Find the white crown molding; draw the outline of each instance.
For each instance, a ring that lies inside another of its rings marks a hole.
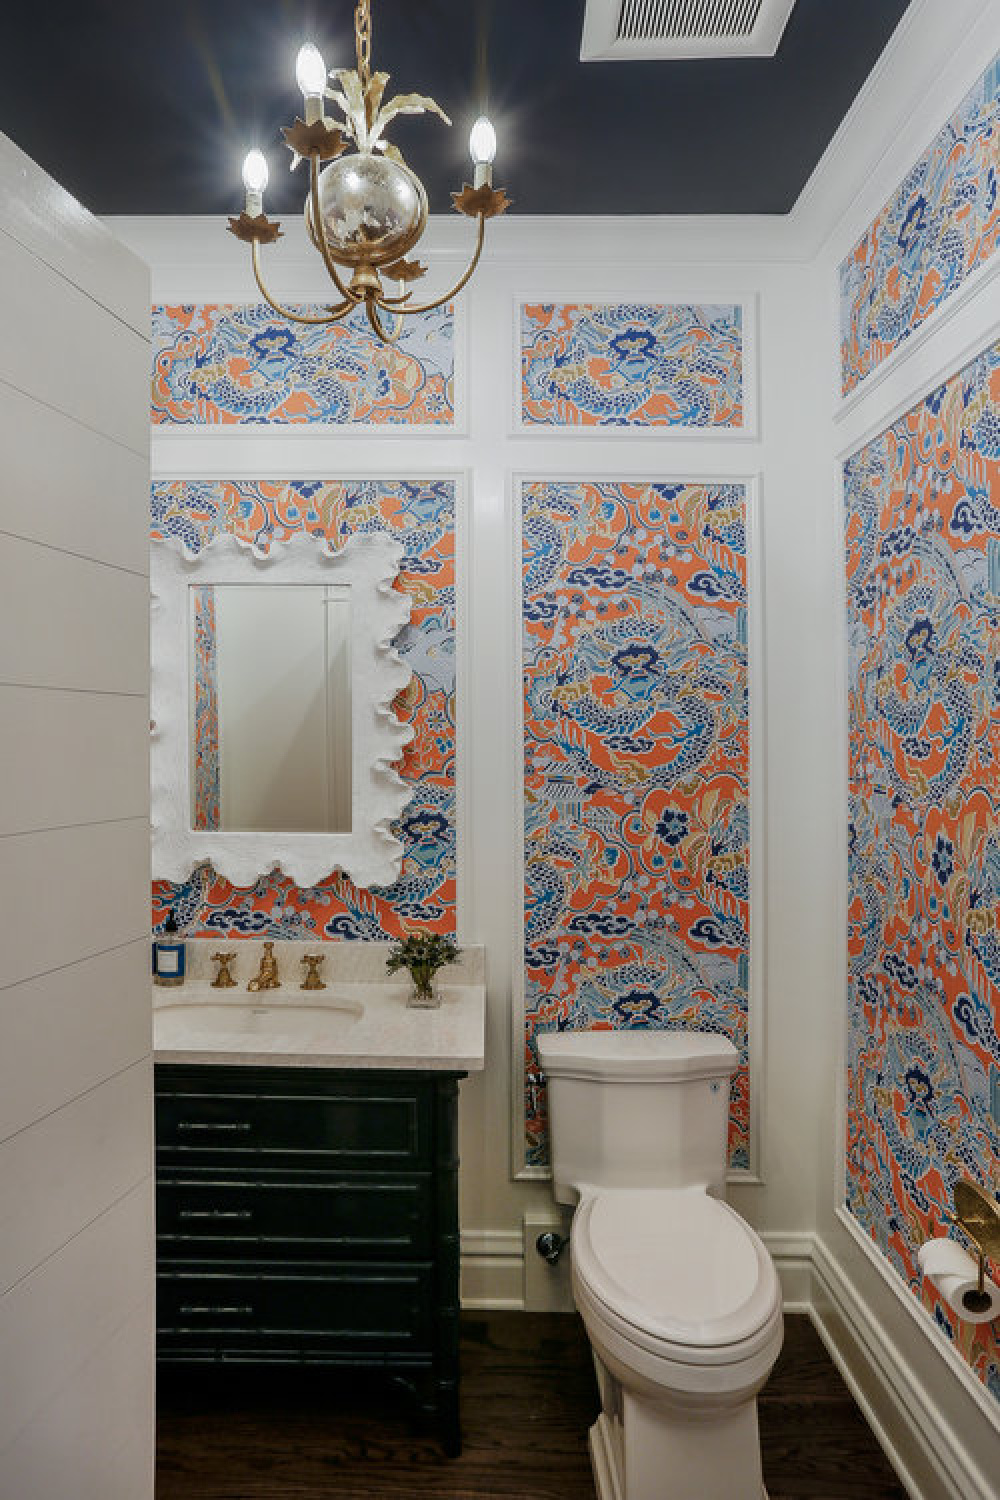
[[[606,265],[612,271],[647,265],[656,270],[756,262],[809,262],[830,245],[837,256],[848,251],[1000,46],[1000,7],[992,0],[913,0],[789,213],[746,215],[535,216],[512,213],[489,225],[484,265],[526,264],[529,268]],[[223,219],[212,216],[114,216],[103,220],[109,230],[151,266],[154,301],[259,300],[245,248],[226,232]],[[281,297],[324,298],[324,278],[298,213],[283,219],[284,237],[265,262],[265,271]],[[449,272],[469,253],[468,226],[453,215],[432,215],[420,249]],[[506,186],[516,194],[516,171]]]
[[[800,257],[809,261],[822,252],[838,263],[849,252],[1000,47],[1000,7],[992,0],[913,0],[802,191],[788,219],[788,229]]]

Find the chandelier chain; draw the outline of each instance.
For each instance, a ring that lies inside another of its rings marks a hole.
[[[355,13],[355,29],[357,68],[362,91],[366,93],[370,79],[371,25],[370,0],[358,0]]]

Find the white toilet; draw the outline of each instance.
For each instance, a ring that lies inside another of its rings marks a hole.
[[[589,1436],[599,1500],[761,1500],[763,1492],[756,1401],[780,1350],[783,1333],[780,1290],[772,1260],[758,1236],[722,1199],[725,1182],[729,1081],[737,1063],[737,1051],[726,1039],[700,1032],[598,1031],[538,1035],[539,1058],[548,1083],[553,1188],[558,1202],[577,1203],[571,1234],[573,1290],[594,1354],[603,1409]]]

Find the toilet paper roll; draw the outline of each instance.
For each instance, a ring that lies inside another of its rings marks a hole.
[[[962,1320],[977,1324],[988,1323],[1000,1317],[1000,1287],[987,1277],[984,1283],[984,1291],[989,1300],[988,1305],[977,1310],[978,1296],[978,1261],[955,1240],[945,1237],[937,1237],[923,1244],[918,1251],[918,1260],[925,1278],[932,1282],[942,1297]]]

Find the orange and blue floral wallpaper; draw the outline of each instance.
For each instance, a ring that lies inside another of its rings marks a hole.
[[[731,1037],[742,1057],[733,1088],[729,1148],[733,1166],[748,1166],[749,764],[746,494],[741,485],[548,482],[522,485],[526,1086],[526,1162],[543,1165],[547,1155],[545,1100],[534,1047],[535,1035],[549,1030],[702,1028]]]
[[[260,423],[454,426],[454,318],[451,306],[409,319],[397,344],[385,346],[355,320],[328,326],[299,325],[278,317],[265,303],[245,305],[207,304],[153,306],[152,420],[154,424],[209,425]],[[320,307],[304,306],[295,310],[319,314]]]
[[[389,532],[406,548],[397,585],[412,595],[412,620],[395,642],[415,674],[396,710],[416,731],[398,770],[414,786],[414,796],[394,827],[405,848],[401,877],[389,888],[359,890],[339,874],[308,889],[300,889],[282,875],[268,874],[247,889],[235,889],[206,866],[183,884],[153,883],[153,923],[157,929],[173,906],[178,922],[191,937],[305,939],[313,937],[376,940],[399,938],[412,924],[451,935],[455,930],[456,873],[455,732],[455,488],[453,481],[191,481],[155,483],[152,495],[152,540],[173,536],[195,551],[226,530],[265,550],[304,530],[337,547],[355,532]]]
[[[954,112],[840,268],[841,383],[845,397],[943,305],[964,281],[996,252],[1000,228],[998,181],[1000,174],[1000,61],[997,57]]]
[[[221,793],[216,606],[214,585],[192,588],[192,654],[194,703],[193,708],[193,825],[195,829],[216,830],[220,827]]]
[[[846,537],[849,718],[849,1052],[847,1160],[847,1207],[993,1394],[1000,1400],[1000,1337],[997,1327],[961,1323],[922,1280],[915,1253],[923,1241],[947,1231],[955,1180],[965,1174],[986,1185],[1000,1181],[1000,1120],[1000,1058],[1000,349],[999,343],[966,366],[849,459],[844,470]]]
[[[742,308],[738,305],[529,303],[520,308],[521,422],[530,427],[741,428],[744,424]]]

